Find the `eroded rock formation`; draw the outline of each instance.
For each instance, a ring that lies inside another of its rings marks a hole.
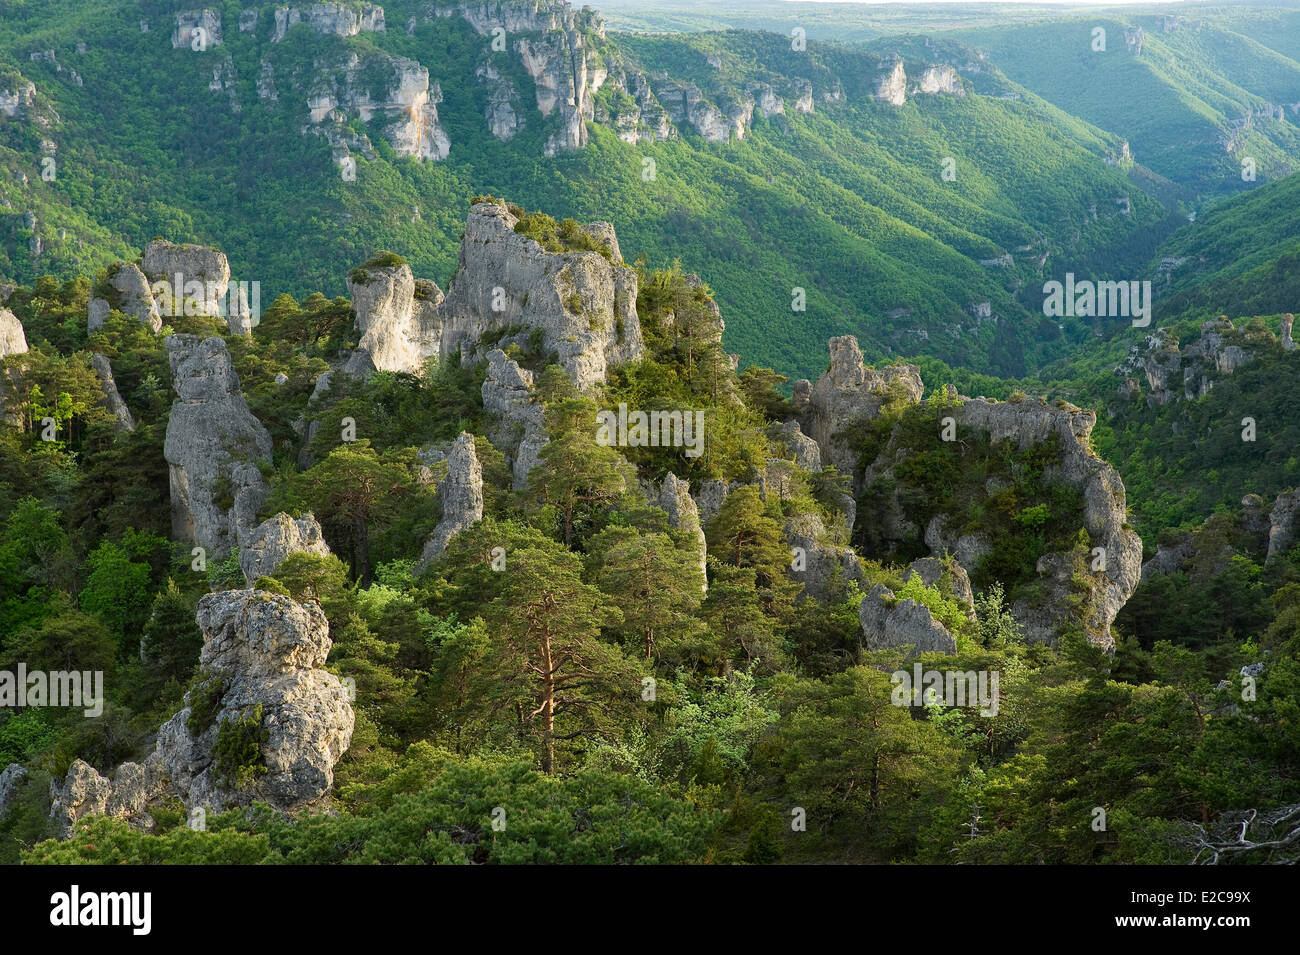
[[[467,432],[462,432],[447,453],[447,476],[438,484],[437,492],[442,508],[442,517],[425,545],[421,560],[426,562],[440,557],[453,537],[482,519],[484,503],[482,469],[477,455],[473,436]]]
[[[328,556],[331,552],[323,536],[322,529],[312,513],[308,512],[296,519],[281,511],[262,523],[245,535],[240,545],[239,565],[248,586],[253,586],[261,576],[273,577],[280,564],[293,553],[305,553]]]
[[[202,340],[192,335],[170,335],[165,341],[177,398],[170,412],[163,453],[169,465],[173,535],[202,545],[209,558],[222,556],[238,544],[254,525],[257,510],[265,498],[268,489],[257,463],[271,460],[272,441],[264,426],[250,413],[224,341],[216,337]]]

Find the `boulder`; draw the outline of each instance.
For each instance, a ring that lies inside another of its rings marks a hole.
[[[202,545],[210,558],[223,556],[251,530],[268,489],[256,462],[271,460],[272,441],[264,426],[250,413],[224,341],[217,337],[201,340],[195,335],[170,335],[165,340],[175,390],[179,396],[170,411],[164,447],[170,477],[173,536]]]
[[[322,529],[312,513],[308,512],[296,519],[281,511],[247,533],[240,544],[239,565],[248,586],[253,586],[261,576],[273,577],[280,564],[293,553],[306,553],[329,556],[331,552],[323,537]]]
[[[974,616],[975,609],[973,592],[968,574],[962,565],[955,561],[947,565],[940,559],[929,557],[913,561],[908,570],[908,576],[915,573],[924,585],[935,589],[956,599],[970,616]]]
[[[791,577],[803,583],[805,594],[822,602],[841,591],[848,581],[858,579],[861,573],[860,562],[852,548],[836,543],[831,539],[820,515],[815,513],[805,513],[788,516],[783,526],[784,537],[792,550]]]

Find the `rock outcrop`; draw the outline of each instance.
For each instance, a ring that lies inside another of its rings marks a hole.
[[[707,547],[696,504],[689,492],[689,482],[678,478],[670,471],[664,478],[658,496],[653,502],[667,514],[670,526],[693,539],[698,553],[698,563],[701,591],[707,591]]]
[[[437,106],[443,98],[439,83],[430,83],[428,69],[414,60],[389,55],[380,51],[368,51],[364,57],[352,52],[338,60],[319,67],[307,96],[310,128],[325,133],[336,149],[346,143],[348,122],[355,118],[366,124],[377,118],[386,121],[383,128],[385,138],[398,154],[422,160],[440,161],[450,153],[451,143],[438,117]],[[372,97],[371,83],[376,73],[388,76],[379,98]],[[345,157],[349,150],[342,148]]]
[[[317,803],[333,785],[333,768],[350,744],[355,719],[346,688],[337,677],[323,669],[330,647],[328,620],[318,606],[258,590],[214,592],[199,599],[197,620],[205,638],[199,665],[208,680],[189,692],[185,706],[159,730],[156,746],[145,763],[153,787],[177,793],[188,807],[203,806],[216,810],[260,800],[285,811]],[[242,732],[256,742],[257,762],[244,768],[224,765],[217,755],[222,734]],[[203,710],[196,717],[194,707],[202,700]]]
[[[126,315],[134,317],[156,334],[161,330],[163,323],[159,308],[154,299],[149,282],[143,272],[134,263],[119,263],[109,268],[105,285],[99,290],[104,294],[92,296],[88,306],[88,331],[92,333],[102,328],[104,319],[113,308]]]
[[[305,553],[328,556],[331,552],[323,536],[322,529],[312,513],[308,512],[296,519],[281,511],[251,530],[240,543],[239,566],[246,581],[251,588],[263,576],[273,577],[280,564],[293,553]]]
[[[208,49],[222,45],[222,25],[220,13],[209,9],[186,11],[176,14],[176,25],[172,35],[172,48],[177,49]]]
[[[384,9],[377,4],[363,3],[358,8],[340,3],[327,2],[307,5],[278,7],[274,12],[274,27],[270,42],[277,43],[281,41],[289,29],[300,23],[304,23],[317,33],[342,37],[354,36],[362,32],[386,32]],[[256,10],[252,21],[256,24]],[[241,16],[241,31],[244,22]]]
[[[859,609],[859,618],[862,631],[864,648],[868,650],[881,650],[911,646],[908,659],[927,652],[956,653],[956,639],[942,624],[934,619],[928,608],[911,599],[896,600],[894,593],[883,585],[877,585],[863,600]]]
[[[896,107],[901,106],[906,102],[907,84],[907,78],[903,61],[899,58],[885,64],[883,70],[879,76],[876,85],[874,94],[875,98]]]
[[[165,338],[175,392],[179,395],[170,412],[163,453],[169,465],[173,535],[202,545],[209,558],[223,556],[252,529],[258,508],[267,495],[267,487],[257,463],[271,458],[272,441],[264,426],[250,413],[224,341],[217,337],[201,340],[194,335],[172,335]]]
[[[25,336],[24,328],[13,312],[5,308],[0,308],[0,359],[13,355],[28,353],[28,346]]]
[[[880,369],[864,368],[862,353],[854,336],[843,336],[829,339],[830,367],[811,387],[795,382],[795,408],[800,417],[803,433],[813,438],[821,450],[821,463],[833,465],[843,474],[857,476],[857,453],[854,444],[864,426],[878,416],[887,401],[918,403],[924,391],[919,370],[915,365],[893,365]]]
[[[552,253],[514,229],[519,220],[502,203],[482,202],[471,207],[460,251],[459,266],[440,309],[442,328],[440,352],[444,360],[474,349],[487,332],[517,326],[524,328],[523,344],[528,345],[530,333],[539,332],[542,353],[555,353],[559,363],[582,390],[604,381],[608,367],[640,358],[645,351],[636,307],[637,273],[596,252]]]
[[[144,828],[152,828],[152,820],[145,811],[148,797],[147,776],[143,767],[136,763],[125,763],[119,766],[112,782],[80,758],[74,759],[62,784],[51,783],[51,818],[58,827],[60,838],[66,839],[71,835],[78,821],[89,816],[108,816],[128,819],[135,825]]]
[[[28,775],[27,771],[21,764],[11,763],[0,774],[0,821],[4,818],[19,789]]]
[[[807,471],[816,473],[822,469],[820,448],[817,442],[802,432],[799,422],[794,420],[772,425],[768,430],[769,438],[785,446],[793,456],[795,464]]]
[[[442,555],[452,538],[483,518],[484,503],[482,471],[477,455],[473,435],[463,431],[452,445],[447,455],[447,476],[438,484],[437,492],[442,508],[441,519],[424,547],[421,560],[425,562],[436,559]]]
[[[103,402],[104,406],[114,417],[114,429],[119,432],[134,432],[136,424],[132,414],[118,391],[109,359],[100,353],[92,353],[92,365],[99,380],[104,397]]]
[[[1148,394],[1147,399],[1149,405],[1163,405],[1179,399],[1196,400],[1208,393],[1219,378],[1233,374],[1237,369],[1253,360],[1260,350],[1275,341],[1284,349],[1294,346],[1290,339],[1291,324],[1283,318],[1278,339],[1269,332],[1247,328],[1238,329],[1224,316],[1202,324],[1199,338],[1181,349],[1176,337],[1168,330],[1159,330],[1148,336],[1142,344],[1134,345],[1126,359],[1114,370],[1119,377],[1145,379]],[[1126,388],[1125,394],[1134,399],[1138,393]]]
[[[427,359],[438,354],[442,328],[439,309],[444,293],[430,280],[415,280],[408,265],[402,264],[397,266],[361,267],[353,270],[347,279],[347,287],[356,315],[356,326],[361,333],[360,344],[345,367],[347,374],[362,375],[375,370],[420,374]]]
[[[224,317],[226,296],[229,286],[231,274],[226,255],[210,247],[193,244],[175,244],[163,239],[155,239],[145,246],[142,261],[143,273],[151,283],[166,283],[168,290],[165,294],[159,284],[158,308],[165,317],[185,314]]]
[[[484,409],[496,417],[497,425],[488,436],[494,447],[502,450],[514,476],[513,487],[517,490],[527,487],[530,470],[536,465],[547,438],[542,406],[535,399],[533,375],[499,349],[494,349],[489,353],[487,375],[481,390]]]
[[[1295,528],[1297,519],[1300,515],[1300,489],[1291,489],[1278,496],[1269,515],[1270,525],[1268,536],[1267,559],[1272,560],[1286,553],[1295,544]]]
[[[1095,558],[1090,552],[1085,561],[1087,587],[1082,625],[1089,640],[1102,648],[1114,646],[1108,628],[1140,581],[1142,548],[1139,536],[1127,523],[1125,488],[1116,470],[1092,453],[1089,442],[1097,418],[1094,411],[1077,409],[1064,403],[1048,404],[1030,400],[1003,403],[979,399],[966,399],[955,415],[960,433],[967,429],[988,433],[990,441],[1009,439],[1024,449],[1055,437],[1062,452],[1058,462],[1047,468],[1047,475],[1080,489],[1084,503],[1082,523],[1094,548],[1101,547],[1101,570],[1091,571]],[[1068,554],[1049,554],[1039,559],[1038,572],[1049,590],[1057,591],[1038,608],[1012,607],[1031,638],[1054,643],[1070,614],[1068,610],[1080,559]]]
[[[915,573],[924,585],[951,596],[973,617],[975,610],[973,592],[968,574],[958,561],[947,565],[941,560],[932,557],[918,559],[911,564],[908,570],[908,577]]]
[[[783,532],[792,554],[791,577],[803,583],[805,593],[814,599],[823,600],[843,589],[849,581],[860,578],[861,567],[857,555],[851,548],[833,542],[820,515],[815,513],[804,513],[790,516],[784,521]]]

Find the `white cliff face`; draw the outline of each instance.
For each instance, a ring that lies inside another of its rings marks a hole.
[[[210,9],[180,12],[176,16],[176,25],[172,35],[172,45],[174,49],[195,49],[197,44],[199,49],[209,49],[222,44],[222,27],[220,14]]]
[[[179,397],[170,411],[164,447],[170,477],[173,537],[192,541],[205,549],[209,559],[225,555],[253,528],[257,511],[269,491],[256,462],[271,460],[272,440],[260,422],[250,413],[224,341],[218,337],[202,340],[192,335],[170,335],[165,340],[175,389]]]
[[[960,96],[965,96],[965,91],[959,76],[954,68],[946,64],[931,66],[925,68],[916,87],[917,92],[929,94],[942,94]]]
[[[438,354],[441,331],[439,309],[444,293],[430,280],[416,280],[407,265],[394,267],[360,268],[347,278],[347,287],[356,315],[356,326],[362,333],[359,345],[345,369],[349,374],[362,375],[374,370],[420,374],[428,358]]]
[[[10,118],[19,119],[25,119],[36,104],[36,88],[33,82],[20,79],[12,88],[0,89],[0,115]]]
[[[875,93],[877,99],[895,106],[902,106],[906,101],[907,78],[902,60],[898,59],[887,65],[885,72],[882,72],[877,82]]]
[[[556,353],[560,364],[583,390],[605,380],[608,367],[638,358],[645,352],[636,308],[637,274],[596,252],[552,253],[513,229],[519,220],[502,205],[481,202],[471,209],[461,247],[459,268],[440,310],[442,320],[441,353],[444,360],[475,347],[486,332],[516,325],[542,333],[542,351]]]
[[[356,116],[366,123],[377,117],[388,121],[384,126],[385,138],[399,155],[434,161],[446,158],[452,146],[439,120],[437,106],[442,100],[442,91],[437,83],[430,83],[428,69],[413,60],[370,51],[364,59],[353,53],[330,63],[318,64],[307,99],[310,126],[333,131],[340,145],[347,137],[343,130],[349,117]],[[389,70],[390,78],[378,100],[372,97],[366,75],[376,70]]]
[[[354,36],[362,32],[386,32],[384,8],[374,4],[362,4],[358,10],[339,3],[317,3],[309,5],[278,7],[274,12],[274,31],[271,38],[272,42],[280,42],[290,28],[300,23],[305,23],[318,33],[343,37]]]

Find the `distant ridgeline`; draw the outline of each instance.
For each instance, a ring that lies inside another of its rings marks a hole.
[[[1019,376],[1091,339],[1087,323],[1042,315],[1040,286],[1067,273],[1130,280],[1123,266],[1146,257],[1180,216],[1143,191],[1155,179],[1125,136],[1079,119],[1008,78],[998,61],[960,42],[904,39],[862,50],[783,35],[739,32],[666,36],[608,35],[598,13],[554,0],[504,0],[492,3],[221,3],[179,14],[156,2],[116,5],[54,0],[7,10],[0,33],[0,282],[90,274],[160,235],[223,247],[239,280],[258,282],[265,295],[341,294],[347,268],[381,248],[400,248],[418,273],[448,280],[455,268],[466,195],[493,193],[581,220],[610,217],[654,265],[690,260],[729,313],[728,345],[751,361],[814,377],[828,337],[852,333],[872,360],[922,354],[984,372]]]

